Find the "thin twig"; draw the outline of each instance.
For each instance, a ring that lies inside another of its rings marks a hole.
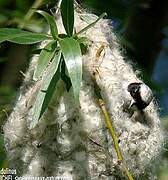
[[[31,19],[31,18],[34,14],[37,9],[42,5],[43,1],[44,0],[36,0],[26,14],[24,18],[24,22],[23,23],[20,24],[19,27],[20,28],[22,29],[22,27],[23,29],[25,24],[24,23],[25,21],[26,22]]]
[[[106,126],[108,129],[113,140],[114,146],[117,156],[118,162],[122,168],[121,168],[122,170],[125,174],[129,180],[134,180],[133,176],[131,174],[128,169],[126,165],[124,164],[123,159],[122,153],[120,147],[119,148],[118,138],[116,134],[115,130],[113,126],[112,121],[110,118],[110,116],[108,112],[104,101],[101,95],[101,90],[96,81],[95,73],[94,72],[93,77],[94,89],[96,97],[98,100],[99,105],[103,113],[105,120]]]
[[[121,165],[125,174],[128,178],[130,180],[134,180],[133,176],[132,175],[125,164],[123,162]]]
[[[118,138],[116,134],[112,123],[110,119],[110,117],[105,105],[104,101],[101,99],[99,99],[99,104],[103,113],[105,120],[106,125],[109,130],[110,133],[113,140],[115,149],[117,154],[118,161],[121,162],[123,159],[121,151],[119,147],[118,140]]]

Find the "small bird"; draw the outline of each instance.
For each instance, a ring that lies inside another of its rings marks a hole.
[[[143,123],[147,123],[148,121],[148,119],[145,112],[144,111],[145,108],[150,104],[153,99],[153,94],[151,90],[146,84],[139,82],[133,82],[135,83],[131,83],[127,86],[127,90],[132,98],[132,99],[128,108],[128,110],[131,116],[131,119],[136,122],[137,121]]]
[[[144,109],[149,105],[153,98],[153,94],[151,90],[148,86],[143,83],[138,82],[134,82],[134,83],[129,84],[127,90],[130,94],[132,97],[133,98],[131,102],[130,107],[136,106],[139,110],[143,110]]]

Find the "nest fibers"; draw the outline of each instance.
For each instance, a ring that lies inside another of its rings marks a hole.
[[[88,52],[83,57],[83,77],[80,94],[80,108],[75,108],[72,92],[72,87],[68,93],[62,81],[59,81],[56,91],[56,95],[54,95],[46,113],[43,116],[37,127],[29,131],[29,124],[32,119],[32,109],[37,93],[40,89],[41,81],[33,82],[32,77],[38,58],[33,57],[28,70],[16,104],[4,127],[5,141],[10,167],[17,170],[18,175],[23,176],[60,176],[75,180],[82,179],[123,179],[122,173],[118,168],[117,158],[112,139],[108,131],[105,127],[104,118],[95,98],[93,84],[91,76],[93,72],[96,72],[96,79],[107,107],[120,140],[119,144],[121,148],[125,162],[135,178],[142,178],[155,179],[153,171],[161,149],[162,135],[160,128],[160,123],[156,106],[153,101],[145,108],[143,114],[135,112],[131,114],[128,110],[129,105],[132,98],[127,90],[128,84],[136,82],[142,82],[136,75],[131,66],[123,60],[123,57],[120,52],[120,48],[107,20],[101,20],[96,25],[80,35],[88,38]],[[77,10],[75,12],[75,30],[77,32],[98,18],[94,15]],[[57,24],[61,34],[64,32],[60,16],[58,17]]]

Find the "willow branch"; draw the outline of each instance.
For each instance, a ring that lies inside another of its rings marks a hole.
[[[108,129],[111,136],[113,140],[114,146],[117,156],[118,162],[120,165],[122,170],[129,180],[134,180],[133,176],[131,174],[128,169],[126,165],[124,164],[123,159],[122,153],[120,147],[119,148],[118,138],[115,131],[112,121],[110,118],[110,116],[107,109],[104,101],[101,95],[101,90],[96,81],[96,78],[94,73],[93,76],[94,89],[96,97],[98,100],[98,102],[104,116],[106,126]]]

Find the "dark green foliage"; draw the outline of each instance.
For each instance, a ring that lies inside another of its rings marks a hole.
[[[74,1],[72,0],[62,0],[61,7],[61,14],[64,27],[68,36],[72,36],[73,35],[74,19]]]
[[[42,73],[47,66],[49,62],[53,57],[56,50],[56,47],[57,45],[55,40],[52,41],[45,46],[41,51],[39,57],[37,67],[35,70],[33,78],[34,80],[38,80],[42,74]]]
[[[46,12],[40,10],[36,11],[43,16],[47,21],[50,28],[51,36],[47,34],[35,33],[24,31],[19,29],[3,28],[0,29],[0,42],[8,41],[21,44],[34,44],[41,41],[46,40],[50,40],[46,45],[40,52],[36,69],[35,68],[33,79],[36,81],[41,80],[42,82],[34,104],[32,107],[33,113],[32,120],[30,124],[31,129],[35,127],[38,123],[43,114],[46,110],[55,91],[58,82],[61,78],[63,80],[66,86],[67,91],[69,91],[72,85],[74,97],[77,106],[79,103],[79,99],[80,87],[82,79],[82,53],[85,53],[87,49],[87,42],[86,38],[78,38],[77,35],[83,32],[92,27],[102,18],[107,14],[104,13],[95,21],[76,34],[73,34],[74,28],[74,0],[62,0],[61,8],[61,12],[63,23],[65,29],[67,34],[58,34],[58,31],[54,17]],[[43,75],[41,74],[46,73]]]
[[[75,100],[78,101],[79,99],[80,84],[82,79],[82,60],[80,46],[78,42],[74,39],[72,37],[68,37],[59,41],[60,45],[63,55],[68,72],[71,80],[74,94]]]
[[[67,70],[65,63],[65,62],[62,58],[61,69],[61,78],[65,83],[67,91],[69,91],[72,85],[71,81],[69,77],[66,72]]]
[[[40,42],[48,39],[49,41],[50,37],[47,34],[35,33],[30,32],[18,29],[12,28],[0,28],[0,43],[1,43],[5,41],[9,41],[14,43],[23,44],[32,44]]]
[[[54,39],[57,39],[58,35],[58,31],[55,19],[54,20],[54,16],[52,16],[45,12],[40,10],[38,10],[37,13],[42,14],[40,15],[44,16],[48,23],[50,27],[51,33]]]
[[[33,118],[30,125],[30,128],[34,128],[37,124],[40,118],[43,114],[48,106],[49,103],[52,96],[54,92],[54,90],[58,81],[60,77],[60,74],[59,67],[61,55],[61,51],[59,50],[60,51],[56,52],[53,58],[53,60],[51,64],[50,68],[43,78],[42,84],[40,90],[37,95],[35,103],[32,108],[33,108]]]

